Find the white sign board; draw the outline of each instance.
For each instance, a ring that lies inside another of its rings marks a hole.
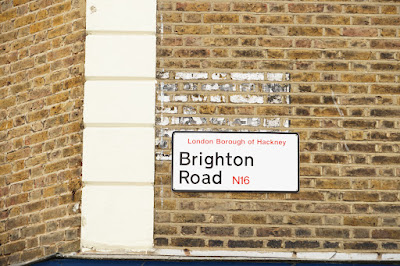
[[[297,133],[274,133],[252,132],[241,133],[231,132],[178,132],[173,132],[172,163],[172,190],[177,191],[243,192],[298,192],[299,188],[299,138]]]

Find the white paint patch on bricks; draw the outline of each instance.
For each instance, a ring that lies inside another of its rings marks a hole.
[[[228,123],[228,120],[224,118],[211,118],[210,121],[211,124],[218,125],[224,125]]]
[[[167,84],[161,83],[158,88],[163,91],[177,91],[177,84]]]
[[[175,117],[171,118],[171,125],[199,125],[206,124],[207,122],[206,118],[194,117]]]
[[[174,101],[179,102],[187,102],[188,98],[187,95],[175,95],[174,97]]]
[[[170,73],[168,72],[157,72],[157,78],[160,79],[169,79],[170,75]]]
[[[215,80],[226,80],[228,75],[226,74],[228,73],[213,73],[212,75],[212,79]]]
[[[168,95],[158,95],[157,97],[158,101],[163,102],[170,102],[170,96]]]
[[[232,126],[251,126],[256,127],[260,125],[261,123],[261,119],[259,118],[237,118],[239,119],[234,119],[233,121],[229,123],[231,127]]]
[[[177,107],[157,107],[156,109],[156,113],[161,114],[161,113],[164,114],[176,114],[178,111]]]
[[[195,114],[197,113],[195,108],[190,106],[184,106],[183,109],[183,113],[186,114]]]
[[[175,75],[175,79],[190,80],[198,80],[207,79],[208,77],[208,73],[195,73],[181,72],[177,72]]]
[[[256,85],[253,83],[242,83],[244,84],[240,84],[240,91],[245,92],[252,92],[256,90]]]
[[[267,73],[267,80],[270,81],[283,81],[284,77],[284,73]]]
[[[191,95],[191,98],[193,102],[205,102],[207,100],[207,96],[201,95]]]
[[[197,90],[197,84],[191,83],[185,83],[183,89],[185,90],[192,91]]]
[[[290,126],[290,120],[286,119],[283,124],[283,125],[285,128],[289,128]]]
[[[179,124],[179,117],[171,117],[170,121],[171,125],[178,124]]]
[[[231,73],[231,76],[232,80],[245,81],[251,81],[249,80],[258,81],[264,80],[264,74],[262,73]]]
[[[212,84],[203,84],[202,86],[202,90],[209,91],[214,91],[219,90],[219,85],[216,83]]]
[[[172,155],[170,154],[165,154],[162,152],[157,152],[156,155],[156,160],[161,161],[172,161]]]
[[[159,130],[157,133],[157,137],[172,137],[172,133],[176,131],[175,129],[161,129],[163,130]]]
[[[279,95],[269,95],[267,98],[267,102],[271,104],[280,104],[283,102],[282,98],[283,100],[283,96]]]
[[[220,90],[223,91],[236,91],[236,85],[234,84],[223,84],[220,86]]]
[[[271,119],[264,119],[264,125],[263,123],[264,127],[272,128],[281,126],[280,125],[280,120],[282,119],[278,118],[275,118]]]
[[[262,89],[265,92],[277,93],[282,92],[290,92],[290,85],[286,84],[272,83],[266,83],[268,84],[263,84]]]
[[[218,103],[225,102],[226,102],[225,97],[226,96],[215,95],[217,96],[210,96],[210,102]]]
[[[261,96],[253,96],[247,95],[249,96],[237,95],[233,95],[231,96],[230,97],[230,101],[233,103],[258,103],[260,104],[264,102],[263,97]]]
[[[164,126],[169,124],[169,118],[167,117],[162,117],[156,120],[156,124],[159,125]]]

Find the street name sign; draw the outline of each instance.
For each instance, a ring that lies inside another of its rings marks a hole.
[[[193,192],[299,192],[299,137],[297,133],[243,132],[223,132],[175,131],[172,137],[172,191]]]

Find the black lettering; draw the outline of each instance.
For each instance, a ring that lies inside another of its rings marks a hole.
[[[189,177],[189,172],[187,171],[182,171],[181,169],[180,174],[180,184],[182,184],[182,180],[184,179],[185,180],[188,185],[189,183],[190,182],[186,179]],[[181,175],[184,173],[187,175],[185,176]]]
[[[205,163],[207,166],[205,167],[209,169],[213,167],[213,156],[206,156],[205,159]]]
[[[203,174],[203,178],[204,177],[202,181],[203,184],[210,184],[210,176],[207,174]]]
[[[213,177],[213,183],[217,184],[221,184],[222,180],[221,176],[222,174],[221,170],[220,172],[219,170],[219,174],[215,174]]]
[[[253,157],[251,156],[246,156],[245,159],[245,166],[248,166],[248,160],[251,160],[251,166],[253,166]]]
[[[242,165],[243,161],[242,157],[238,156],[237,155],[234,159],[234,163],[237,167],[238,166]],[[237,163],[237,159],[240,159],[240,163]]]
[[[218,160],[221,159],[222,161],[221,166],[225,165],[224,164],[224,160],[223,156],[218,155],[218,152],[216,152],[216,162],[215,163],[217,167],[218,165]]]
[[[227,164],[228,166],[232,166],[232,164],[230,162],[230,158],[232,158],[232,156],[230,156],[230,152],[229,154],[228,152],[226,158],[227,156]]]
[[[195,184],[199,183],[200,179],[200,178],[197,174],[193,174],[191,177],[191,181],[194,185]],[[197,179],[197,180],[195,183],[194,178],[195,176]]]
[[[189,153],[187,152],[180,152],[180,165],[188,165],[190,164]],[[183,159],[187,160],[187,163],[183,163]],[[186,157],[181,156],[183,155],[186,155]]]

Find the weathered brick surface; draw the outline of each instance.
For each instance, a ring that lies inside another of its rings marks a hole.
[[[228,1],[184,1],[158,0],[157,34],[157,61],[158,81],[156,109],[156,179],[155,246],[162,248],[232,249],[284,251],[396,252],[400,244],[399,224],[400,203],[399,164],[400,125],[398,118],[400,114],[399,63],[400,58],[399,1],[393,1],[275,1],[236,0]],[[250,131],[271,130],[299,132],[300,138],[301,181],[299,194],[261,193],[175,193],[170,189],[171,175],[171,135],[173,130],[238,130]],[[32,62],[26,61],[15,67],[24,68]],[[14,104],[11,99],[3,105]]]
[[[79,212],[81,181],[82,116],[85,24],[84,13],[85,1],[46,1],[6,0],[1,2],[0,9],[0,181],[0,264],[12,264],[28,261],[58,252],[79,251],[80,210]]]

